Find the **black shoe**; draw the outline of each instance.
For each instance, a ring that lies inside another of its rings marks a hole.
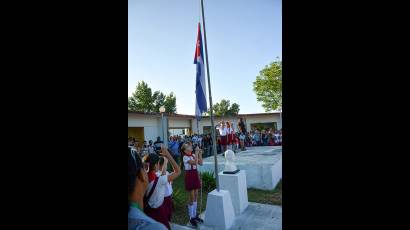
[[[203,223],[204,222],[203,219],[200,218],[198,214],[194,219],[195,221],[199,223]]]
[[[190,226],[197,228],[196,227],[198,226],[196,220],[195,222],[195,218],[192,218],[192,220],[191,218],[189,222]]]

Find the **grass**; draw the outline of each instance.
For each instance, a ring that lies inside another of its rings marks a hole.
[[[187,206],[189,194],[188,193],[185,189],[185,185],[184,180],[185,176],[183,171],[179,177],[173,182],[173,192],[174,208],[172,217],[171,222],[174,223],[181,225],[185,225],[189,222],[189,217],[187,211]],[[202,212],[205,210],[207,195],[210,191],[207,191],[203,190],[202,199]],[[197,213],[199,213],[200,203],[200,189],[198,192],[198,202],[197,207],[198,205]]]
[[[184,225],[188,223],[189,219],[187,212],[188,193],[185,191],[184,178],[184,170],[179,177],[173,182],[173,191],[174,207],[173,214],[171,222],[181,225]],[[280,181],[275,189],[270,191],[263,190],[257,189],[248,189],[248,200],[251,202],[261,203],[275,205],[282,205],[282,181]],[[207,194],[212,191],[207,191],[203,190],[202,199],[202,212],[205,211],[206,204],[207,198]],[[197,213],[199,213],[200,203],[200,190],[198,193],[198,206]]]
[[[266,191],[267,190],[253,189],[255,188],[248,189],[248,201],[258,203],[268,204],[275,205],[282,205],[282,179],[278,184],[274,190]]]

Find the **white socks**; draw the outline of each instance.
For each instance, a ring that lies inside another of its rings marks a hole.
[[[188,204],[188,212],[190,219],[195,218],[197,213],[196,214],[197,206],[197,202],[193,202],[193,204],[191,205]]]
[[[193,209],[193,205],[189,205],[188,203],[188,210],[189,218],[192,219],[193,217],[192,218],[193,214],[192,213]]]
[[[197,210],[197,202],[193,202],[193,216],[195,219],[197,212],[196,214]]]

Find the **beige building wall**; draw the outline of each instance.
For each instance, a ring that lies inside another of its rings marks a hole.
[[[147,141],[151,140],[155,141],[158,136],[162,137],[161,115],[142,114],[128,113],[128,127],[144,127],[144,139]],[[187,116],[181,115],[183,116],[164,116],[167,121],[165,121],[165,126],[168,125],[168,129],[183,128],[191,130],[191,134],[198,133],[197,120],[193,117]],[[241,115],[240,116],[245,118],[247,130],[250,130],[252,124],[259,123],[267,123],[276,122],[279,130],[282,126],[279,112],[272,114]],[[215,117],[214,121],[216,126],[222,120],[231,122],[236,132],[238,129],[237,125],[238,117],[226,117],[223,119],[219,117]],[[211,126],[211,123],[209,117],[205,117],[207,118],[202,118],[199,122],[199,134],[204,133],[204,126]]]
[[[277,128],[280,129],[282,128],[281,120],[281,116],[279,112],[274,114],[270,114],[250,115],[243,115],[239,117],[245,117],[244,122],[245,120],[247,130],[251,130],[251,125],[257,123],[267,123],[276,122],[277,124]],[[214,125],[216,125],[223,120],[228,121],[234,124],[233,126],[235,130],[238,130],[237,123],[239,119],[240,118],[234,117],[226,117],[223,119],[215,116],[214,121]],[[204,129],[203,130],[204,126],[211,126],[211,123],[210,118],[206,117],[208,118],[202,118],[199,122],[199,133],[202,134]],[[197,123],[196,119],[193,119],[192,122],[193,131],[197,133]]]

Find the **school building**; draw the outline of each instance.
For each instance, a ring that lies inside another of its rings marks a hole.
[[[141,144],[145,139],[148,143],[149,140],[155,141],[159,135],[163,140],[163,137],[167,138],[171,135],[190,135],[195,133],[204,134],[211,132],[211,124],[209,116],[204,116],[198,123],[194,115],[172,114],[163,113],[163,119],[161,113],[128,112],[128,136],[136,138]],[[240,114],[234,117],[229,116],[221,117],[214,117],[214,122],[216,126],[222,120],[230,122],[234,124],[234,129],[238,131],[237,122],[241,116],[244,120],[248,131],[254,128],[272,128],[280,130],[282,128],[281,115],[278,111],[271,113]],[[165,130],[161,130],[163,126]]]

